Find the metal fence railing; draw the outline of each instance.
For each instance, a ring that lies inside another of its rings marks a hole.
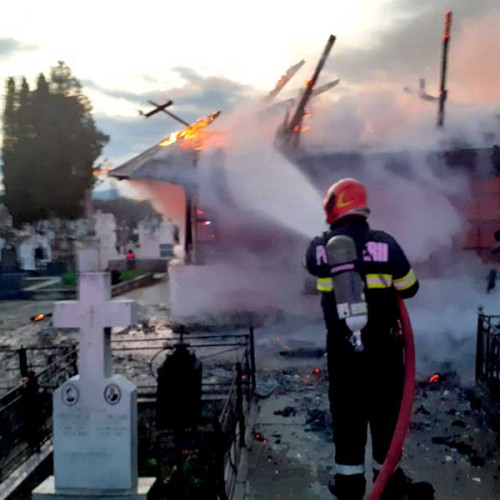
[[[137,387],[139,399],[156,399],[157,381],[156,371],[163,361],[165,356],[173,350],[177,342],[182,341],[187,343],[189,350],[194,351],[204,366],[204,376],[202,384],[202,390],[204,397],[217,398],[225,398],[230,387],[233,383],[233,372],[238,361],[241,365],[245,384],[251,388],[255,389],[255,362],[254,329],[250,328],[248,333],[226,334],[172,334],[167,337],[156,337],[136,339],[128,339],[126,335],[112,340],[113,368],[114,372],[123,374],[132,380]],[[225,369],[224,373],[219,372],[217,377],[210,376],[214,366]]]
[[[500,396],[500,315],[484,315],[480,308],[478,318],[477,338],[476,361],[476,381],[486,383],[494,392],[496,396]]]
[[[207,500],[215,498],[211,493],[216,492],[216,499],[230,500],[234,494],[239,463],[245,442],[246,425],[256,382],[255,373],[254,329],[250,328],[248,333],[232,334],[203,334],[175,335],[167,339],[153,338],[146,341],[141,339],[130,341],[126,339],[114,340],[113,349],[115,370],[120,371],[119,358],[125,358],[128,364],[148,359],[148,369],[143,369],[141,379],[135,381],[138,391],[138,399],[144,403],[154,401],[157,390],[155,372],[163,360],[161,353],[168,354],[179,341],[189,343],[189,350],[194,351],[203,365],[202,398],[205,407],[210,415],[197,429],[189,431],[189,438],[181,457],[174,445],[185,438],[177,436],[175,428],[165,434],[166,438],[155,438],[168,443],[156,457],[161,469],[175,466],[178,474],[169,479],[159,476],[160,482],[176,484],[171,490],[166,483],[167,497],[187,498],[186,491],[190,491],[196,474],[188,463],[197,462],[195,469],[203,470],[204,481],[209,470],[210,484],[204,487]],[[190,468],[190,478],[179,471]],[[198,463],[202,457],[203,467]]]
[[[73,346],[67,346],[64,348],[52,350],[50,356],[43,356],[43,348],[39,353],[37,348],[21,349],[16,353],[18,364],[17,368],[19,376],[17,385],[5,391],[0,398],[0,482],[4,481],[9,475],[34,453],[39,451],[44,443],[49,440],[52,434],[52,394],[55,389],[76,372],[77,349]],[[46,363],[39,366],[40,370],[36,374],[34,369],[40,359],[45,359]]]
[[[229,393],[215,427],[216,433],[220,433],[220,437],[216,440],[221,446],[216,450],[216,465],[220,479],[219,498],[223,500],[232,499],[235,490],[238,468],[242,450],[245,446],[246,420],[250,407],[250,402],[252,393],[251,386],[244,375],[241,363],[237,363],[233,383],[230,388]]]
[[[0,397],[15,387],[19,382],[21,377],[20,373],[20,365],[19,350],[15,350],[10,348],[0,348],[0,365],[1,369],[0,386]]]
[[[157,387],[156,372],[163,360],[162,354],[167,355],[174,348],[176,343],[183,340],[189,343],[189,347],[203,363],[202,398],[211,408],[216,408],[212,429],[214,437],[210,442],[219,444],[210,452],[213,456],[213,476],[220,500],[231,499],[235,488],[236,472],[244,442],[245,426],[255,385],[255,371],[254,331],[251,327],[248,333],[230,334],[195,334],[183,335],[171,334],[167,337],[130,338],[126,335],[112,339],[112,350],[115,373],[122,373],[133,381],[138,388],[138,402],[155,403]],[[52,437],[52,393],[69,378],[77,373],[78,348],[74,345],[61,345],[46,348],[30,347],[18,349],[0,349],[1,370],[5,374],[3,390],[0,394],[0,482],[4,481],[9,475]]]

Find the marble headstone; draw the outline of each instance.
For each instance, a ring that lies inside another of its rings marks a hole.
[[[78,367],[78,375],[70,379],[55,391],[53,399],[54,451],[54,479],[49,480],[34,492],[34,499],[49,496],[82,495],[101,498],[109,496],[138,499],[137,449],[137,413],[136,388],[133,383],[121,376],[112,374],[110,339],[112,326],[127,326],[135,322],[136,306],[134,301],[111,301],[111,287],[109,273],[99,272],[99,254],[95,248],[86,248],[79,253],[79,301],[56,302],[53,319],[54,326],[61,328],[79,328],[80,332]],[[52,485],[55,491],[44,492],[51,489]]]

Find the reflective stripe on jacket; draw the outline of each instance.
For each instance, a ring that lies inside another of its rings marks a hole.
[[[391,289],[406,298],[414,295],[418,289],[418,281],[402,249],[393,237],[383,231],[371,230],[364,219],[357,217],[355,218],[342,220],[320,236],[313,239],[307,250],[305,258],[305,265],[309,272],[317,277],[316,289],[323,293],[328,293],[334,291],[331,269],[327,262],[326,244],[333,236],[342,234],[351,237],[355,242],[361,264],[361,271],[366,284],[366,289],[373,292]]]

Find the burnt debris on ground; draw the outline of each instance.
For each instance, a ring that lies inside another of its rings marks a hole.
[[[441,373],[431,381],[427,379],[419,381],[416,385],[413,415],[401,465],[414,480],[429,480],[435,486],[437,499],[444,500],[460,498],[500,498],[500,466],[499,429],[492,423],[500,414],[480,388],[465,388],[461,386],[458,376],[452,371]],[[295,475],[308,478],[300,491],[303,498],[329,498],[325,485],[333,473],[334,451],[328,396],[328,376],[326,368],[326,359],[318,360],[311,358],[309,366],[261,371],[257,375],[260,410],[254,435],[262,437],[254,442],[250,462],[249,479],[251,499],[271,498],[263,493],[271,491],[275,480],[282,479],[280,495],[272,498],[293,498],[298,486],[292,479]]]

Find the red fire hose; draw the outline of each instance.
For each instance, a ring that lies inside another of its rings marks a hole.
[[[392,441],[381,471],[371,491],[365,498],[365,500],[378,500],[382,495],[389,480],[396,468],[401,456],[404,443],[408,429],[411,417],[414,394],[415,376],[415,349],[413,333],[407,309],[402,299],[398,296],[398,304],[399,308],[404,347],[405,379],[401,404],[398,419]]]

